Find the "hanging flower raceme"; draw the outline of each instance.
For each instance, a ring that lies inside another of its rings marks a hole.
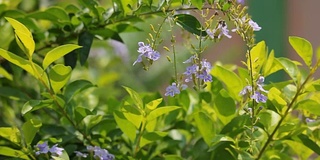
[[[264,89],[263,90],[264,77],[262,76],[260,76],[257,81],[256,86],[257,86],[255,91],[254,92],[250,97],[250,98],[254,100],[258,103],[263,102],[261,103],[266,103],[267,99],[267,97],[263,94],[261,93],[267,93],[269,92]],[[243,89],[240,93],[240,95],[245,96],[243,95],[249,94],[253,92],[252,86],[248,85],[243,88]]]
[[[138,42],[139,47],[137,51],[139,51],[137,52],[141,54],[139,54],[137,59],[136,60],[133,64],[134,66],[137,62],[138,63],[142,62],[143,59],[142,58],[144,57],[148,59],[149,60],[155,61],[159,59],[160,57],[160,53],[157,51],[153,50],[151,46],[149,44],[145,45],[144,42]]]
[[[214,29],[213,30],[207,29],[206,32],[211,39],[215,39],[216,38],[220,39],[222,36],[226,36],[228,38],[232,38],[231,34],[230,36],[229,33],[229,29],[227,27],[227,23],[226,25],[225,21],[219,21],[217,27]]]
[[[260,31],[262,28],[255,22],[250,18],[249,17],[249,20],[247,16],[244,16],[240,19],[238,19],[238,25],[242,27],[244,27],[246,23],[250,26],[250,29],[251,27],[253,31]],[[230,31],[235,32],[240,29],[239,28],[238,26],[236,29],[233,29]]]
[[[40,144],[37,144],[35,147],[36,151],[35,153],[36,155],[45,154],[51,153],[51,155],[56,156],[61,156],[64,149],[56,146],[59,144],[56,144],[50,148],[48,145],[47,141],[44,142]]]

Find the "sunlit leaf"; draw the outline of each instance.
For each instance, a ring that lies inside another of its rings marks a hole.
[[[305,99],[307,100],[303,100],[297,103],[295,107],[297,109],[303,110],[316,115],[320,116],[320,105],[317,101],[310,99]]]
[[[51,84],[51,86],[54,92],[57,93],[61,90],[60,89],[66,85],[70,78],[72,69],[70,68],[72,67],[61,65],[63,64],[58,64],[54,66],[53,66],[49,72],[49,76]]]
[[[203,2],[205,1],[201,0],[191,0],[191,4],[195,6],[196,6],[200,11],[203,5]]]
[[[291,45],[300,57],[302,58],[306,65],[308,65],[310,67],[312,63],[313,54],[313,50],[312,46],[310,42],[303,38],[298,37],[294,36],[289,36],[289,41]]]
[[[308,159],[311,155],[313,152],[312,150],[305,146],[301,143],[296,141],[288,140],[283,140],[282,142],[285,144],[289,145],[290,147],[294,152],[296,154],[301,158],[299,159]]]
[[[280,113],[282,113],[283,109],[287,104],[287,103],[281,96],[281,91],[274,87],[272,87],[268,92],[268,99],[270,100]]]
[[[134,143],[136,136],[136,129],[134,125],[129,121],[128,121],[122,113],[118,111],[114,111],[114,115],[113,113],[116,122],[119,127],[124,134],[128,136],[132,143],[133,141]]]
[[[275,112],[271,110],[268,110],[264,111],[260,113],[259,114],[259,119],[260,117],[259,123],[260,121],[263,125],[265,129],[268,133],[271,133],[273,131],[280,120],[281,118],[281,116]]]
[[[76,49],[80,48],[82,47],[77,45],[71,44],[65,44],[67,45],[63,45],[55,48],[48,52],[45,57],[42,63],[43,68],[44,70],[53,62],[57,60],[67,54]]]
[[[202,26],[198,20],[193,16],[188,14],[179,14],[174,16],[176,20],[177,25],[181,27],[189,32],[193,34],[195,34],[199,36],[206,36],[207,34],[204,30],[203,32],[204,27],[202,27]]]
[[[274,50],[272,50],[269,55],[263,69],[263,75],[266,77],[271,74],[280,70],[283,68],[281,64],[276,60],[278,59],[275,59],[274,54]]]
[[[200,132],[203,138],[207,145],[210,145],[212,143],[212,139],[213,139],[215,135],[214,126],[211,118],[206,114],[202,112],[198,112],[194,114],[194,119],[196,123],[196,125]]]
[[[14,144],[19,144],[21,141],[21,137],[19,129],[15,127],[0,127],[0,137],[1,137],[10,141],[11,142],[16,143]]]
[[[233,72],[221,66],[215,66],[212,70],[211,72],[213,75],[214,76],[226,85],[228,91],[230,96],[234,99],[240,99],[240,98],[239,94],[243,87],[243,85],[241,79]]]
[[[251,57],[248,57],[246,65],[247,64],[248,66],[252,66],[252,70],[254,75],[261,72],[260,71],[261,69],[266,60],[267,56],[267,50],[266,45],[264,41],[262,41],[260,42],[250,50],[250,53]],[[249,64],[252,63],[251,65]]]
[[[144,108],[142,99],[141,98],[139,94],[135,91],[128,87],[123,86],[124,88],[129,94],[131,98],[134,102],[135,105],[141,110]]]
[[[20,150],[16,150],[9,147],[4,146],[0,146],[0,155],[2,155],[10,157],[15,157],[21,159],[28,159],[26,160],[30,159],[27,154],[23,152]]]
[[[132,123],[134,124],[137,129],[139,128],[142,121],[143,116],[142,116],[140,112],[137,108],[130,105],[124,105],[123,107],[124,111],[122,111],[123,114],[126,118],[128,120]]]
[[[162,102],[162,98],[161,98],[154,100],[150,102],[147,104],[146,105],[147,108],[152,111],[152,110],[156,109],[158,105]]]
[[[301,75],[299,71],[296,63],[286,58],[282,58],[284,57],[280,58],[277,58],[279,62],[280,62],[283,67],[283,68],[291,78],[295,81],[300,81],[300,79],[298,79],[302,76]]]
[[[308,136],[304,134],[300,134],[299,136],[298,134],[298,137],[302,142],[305,146],[312,150],[319,155],[320,155],[320,148],[318,144],[310,139],[309,136]]]
[[[153,120],[160,116],[170,112],[181,108],[182,107],[174,106],[163,106],[165,107],[161,107],[157,108],[149,113],[149,115],[147,115],[147,120],[148,122]]]

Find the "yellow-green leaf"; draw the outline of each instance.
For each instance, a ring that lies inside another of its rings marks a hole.
[[[12,75],[6,71],[3,67],[0,67],[0,76],[2,76],[12,81],[13,79]]]
[[[55,93],[59,92],[61,88],[65,86],[69,80],[71,75],[71,72],[72,70],[70,66],[65,66],[61,64],[57,64],[50,70],[49,74],[51,85],[52,88]]]
[[[123,114],[124,113],[118,112],[120,111],[115,111],[113,115],[114,115],[115,120],[117,124],[123,133],[127,136],[128,136],[132,143],[133,141],[134,143],[136,136],[136,129],[134,125],[129,121],[127,120]]]
[[[310,42],[303,38],[294,36],[290,36],[289,39],[289,41],[291,45],[300,57],[302,58],[306,65],[308,65],[310,67],[312,63],[313,51],[313,50],[312,46]]]
[[[170,112],[181,108],[182,107],[174,106],[164,106],[166,107],[161,107],[156,109],[152,111],[151,111],[149,115],[147,115],[147,121],[149,122],[155,119],[160,116]]]
[[[260,70],[266,60],[267,54],[267,50],[266,45],[264,41],[262,41],[257,44],[257,45],[252,48],[250,52],[252,65],[252,69],[254,73],[253,73],[254,75],[260,73]],[[250,60],[248,57],[247,64],[249,67],[250,65]]]
[[[77,45],[71,44],[65,44],[67,45],[63,45],[55,48],[48,52],[45,57],[42,64],[44,70],[52,63],[65,55],[76,49],[80,48],[82,47]]]
[[[163,99],[161,98],[154,100],[150,102],[147,104],[146,103],[146,107],[150,110],[152,110],[156,109],[157,106],[161,103]]]

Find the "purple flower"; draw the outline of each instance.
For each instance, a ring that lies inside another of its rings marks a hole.
[[[59,144],[56,144],[50,148],[49,152],[53,155],[58,156],[62,155],[62,151],[65,149],[56,146]]]
[[[46,154],[49,152],[49,147],[47,143],[47,141],[43,142],[42,144],[38,144],[34,147],[38,149],[38,151],[36,151],[36,155],[43,154],[41,153]]]
[[[244,0],[237,0],[237,3],[242,4],[246,3],[245,2]]]
[[[142,57],[145,57],[153,61],[155,61],[159,59],[160,58],[160,54],[159,52],[152,49],[150,45],[146,45],[142,42],[138,42],[139,47],[137,51],[139,51],[137,52],[141,54],[139,54],[137,59],[136,60],[133,64],[134,66],[137,62],[138,63],[142,62]]]
[[[262,28],[255,22],[251,19],[250,19],[248,23],[249,23],[249,24],[253,30],[254,31],[260,31]]]
[[[77,151],[74,151],[74,154],[75,152],[77,157],[81,157],[86,158],[88,154]]]
[[[246,94],[250,92],[252,92],[252,87],[249,85],[245,86],[240,92],[240,95],[244,96]]]
[[[197,78],[198,78],[204,81],[205,82],[211,82],[212,80],[212,76],[206,72],[204,70],[204,72],[198,75],[197,74]]]
[[[106,149],[103,149],[98,146],[87,146],[87,150],[90,152],[94,152],[94,157],[99,159],[102,160],[113,160],[115,158],[114,155],[110,154]]]
[[[267,99],[268,98],[259,92],[257,91],[250,97],[253,99],[258,103],[263,102],[261,103],[266,103]]]
[[[177,85],[177,84],[173,82],[172,85],[168,86],[166,89],[166,91],[165,96],[169,96],[174,97],[175,94],[180,94],[180,90]]]
[[[225,21],[219,21],[218,26],[212,31],[209,29],[206,30],[206,32],[209,36],[212,39],[216,38],[217,33],[218,34],[217,38],[220,39],[222,35],[223,35],[229,38],[233,38],[231,37],[233,36],[229,35],[229,31],[227,27],[227,23],[226,25]]]

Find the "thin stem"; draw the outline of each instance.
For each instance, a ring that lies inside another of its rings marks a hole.
[[[146,121],[146,117],[144,117],[144,120],[142,122],[142,126],[141,126],[139,134],[137,140],[135,148],[134,155],[133,157],[135,157],[138,152],[140,148],[140,143],[142,136],[144,132],[145,127],[147,122]]]
[[[277,125],[273,131],[268,138],[266,142],[263,146],[259,153],[258,158],[257,156],[256,160],[259,160],[262,156],[266,149],[269,145],[273,139],[274,136],[277,131],[280,127],[282,123],[286,117],[289,113],[289,112],[292,108],[294,103],[297,99],[300,94],[300,93],[306,84],[313,75],[317,69],[320,63],[320,59],[319,59],[316,64],[315,67],[312,68],[310,73],[300,87],[298,87],[297,91],[294,97],[291,101],[283,116],[281,118]]]

